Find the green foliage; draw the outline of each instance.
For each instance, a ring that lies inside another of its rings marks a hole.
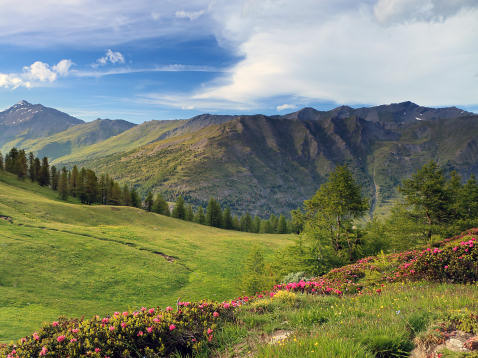
[[[153,201],[153,196],[152,192],[148,192],[148,193],[145,199],[144,206],[145,210],[149,212],[150,212],[153,210],[154,200]]]
[[[244,263],[242,278],[242,283],[241,287],[244,293],[249,294],[254,294],[270,287],[272,282],[270,278],[268,277],[265,264],[264,255],[262,249],[254,245],[250,250],[248,254]]]
[[[188,221],[193,221],[194,219],[194,214],[192,206],[189,203],[185,208],[185,220]]]
[[[194,221],[200,224],[205,225],[206,223],[206,218],[204,213],[204,209],[200,206],[197,211],[195,217]]]
[[[170,212],[168,203],[166,202],[159,192],[156,196],[152,209],[153,212],[163,215],[170,216]]]
[[[215,227],[223,227],[223,219],[222,210],[218,201],[217,202],[214,198],[210,198],[206,211],[206,225],[212,226]]]
[[[172,217],[180,219],[185,220],[186,216],[186,211],[183,197],[181,196],[179,196],[176,201],[174,208],[172,212]]]

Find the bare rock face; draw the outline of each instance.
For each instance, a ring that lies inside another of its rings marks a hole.
[[[469,352],[474,350],[478,350],[478,336],[473,336],[472,334],[461,331],[455,331],[450,333],[446,339],[440,343],[423,346],[424,345],[418,345],[411,353],[410,358],[432,358],[439,357],[439,353],[445,349],[454,352]]]

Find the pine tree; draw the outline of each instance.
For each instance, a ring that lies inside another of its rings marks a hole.
[[[174,207],[172,215],[173,217],[184,220],[185,219],[186,211],[185,213],[184,199],[181,197],[183,196],[179,196],[176,201],[175,207]]]
[[[24,150],[19,150],[15,165],[15,170],[18,178],[23,179],[27,176],[28,172],[27,158]]]
[[[260,227],[261,221],[260,217],[256,216],[255,216],[253,220],[252,228],[252,232],[257,233],[261,232],[260,231]]]
[[[141,206],[141,201],[139,196],[135,188],[133,187],[131,190],[130,197],[131,195],[131,206],[138,208],[142,207]]]
[[[33,153],[31,152],[30,151],[28,159],[28,163],[29,171],[28,169],[29,176],[31,181],[34,182],[37,180],[37,174],[35,171],[35,158]]]
[[[210,226],[217,227],[222,227],[223,223],[222,210],[219,203],[214,199],[210,198],[206,211],[206,224]]]
[[[5,159],[5,170],[11,173],[16,174],[16,166],[18,155],[18,150],[14,147],[6,154]]]
[[[467,182],[463,186],[461,191],[461,195],[459,197],[460,206],[462,210],[464,218],[469,219],[474,219],[478,218],[478,183],[475,176],[471,175]]]
[[[59,195],[62,200],[67,200],[69,191],[68,188],[68,175],[67,171],[65,167],[63,167],[61,171],[61,173],[58,185],[58,189]]]
[[[105,174],[102,174],[98,182],[98,202],[104,205],[108,204],[109,199],[108,201],[107,195],[109,183],[107,182]]]
[[[85,179],[85,184],[84,188],[85,194],[85,202],[88,204],[92,204],[97,202],[98,198],[98,181],[95,172],[92,170],[88,169],[86,170]]]
[[[185,210],[185,220],[189,221],[193,221],[194,219],[194,214],[192,206],[189,204],[187,204]]]
[[[78,175],[78,182],[77,193],[78,197],[82,203],[86,203],[87,201],[85,186],[87,173],[86,172],[86,168],[82,167]]]
[[[57,191],[58,189],[59,180],[60,174],[57,170],[55,166],[52,166],[51,169],[51,186],[52,190]]]
[[[117,206],[121,205],[125,205],[123,202],[123,193],[118,183],[111,180],[112,185],[111,186],[111,191],[108,203],[111,205],[117,205]]]
[[[122,193],[122,205],[127,206],[131,206],[131,194],[129,189],[127,185],[126,184],[123,186]]]
[[[232,230],[233,228],[233,222],[230,208],[228,207],[226,207],[223,213],[223,224],[224,228],[228,230]]]
[[[278,225],[277,233],[281,234],[285,234],[288,232],[287,227],[287,223],[285,217],[282,215],[280,215]]]
[[[206,222],[206,218],[204,212],[204,210],[202,206],[200,206],[197,211],[195,217],[194,221],[200,224],[204,225]]]
[[[278,218],[273,214],[271,214],[269,219],[270,231],[269,233],[277,233],[278,223]]]
[[[35,157],[33,163],[33,171],[32,171],[35,178],[35,181],[39,183],[40,180],[39,175],[40,177],[41,166],[41,162],[39,158],[37,157]]]
[[[162,196],[158,193],[154,201],[153,208],[152,207],[153,212],[163,215],[170,216],[170,212],[168,203],[166,202]]]
[[[241,217],[241,222],[240,220],[241,227],[241,231],[246,232],[251,232],[252,230],[252,219],[249,213],[247,213]]]
[[[48,159],[49,158],[45,157],[42,160],[42,162],[39,174],[39,184],[42,186],[49,186],[50,184],[50,171],[49,166]]]
[[[154,202],[153,197],[153,195],[151,191],[149,191],[145,199],[145,203],[144,208],[146,211],[151,212],[153,207]]]
[[[79,173],[78,166],[74,165],[70,175],[69,182],[69,186],[70,194],[74,197],[78,197],[79,195]]]
[[[240,221],[238,217],[234,215],[232,220],[233,226],[233,230],[240,231]]]
[[[4,169],[4,161],[3,156],[0,150],[0,171],[3,171]]]

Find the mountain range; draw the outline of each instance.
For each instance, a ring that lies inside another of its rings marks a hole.
[[[109,174],[121,182],[136,186],[143,195],[150,190],[161,193],[172,201],[178,194],[194,205],[205,205],[210,196],[216,197],[236,213],[248,212],[266,216],[271,213],[286,213],[314,194],[336,165],[348,164],[371,200],[372,212],[387,205],[397,195],[396,188],[400,182],[429,160],[437,160],[447,171],[456,170],[466,179],[472,173],[478,175],[478,116],[455,107],[441,108],[422,107],[411,102],[360,108],[342,106],[325,112],[307,108],[281,116],[251,115],[231,116],[204,114],[186,120],[150,121],[137,125],[121,120],[100,119],[87,123],[54,109],[22,101],[0,114],[0,146],[4,152],[14,145],[50,158],[58,166],[82,165]]]

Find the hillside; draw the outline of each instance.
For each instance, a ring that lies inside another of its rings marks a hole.
[[[45,320],[51,320],[61,315],[80,316],[144,305],[172,305],[180,297],[185,300],[197,300],[205,296],[218,300],[240,294],[238,286],[229,284],[239,278],[242,261],[253,243],[265,248],[267,253],[290,242],[288,235],[261,235],[222,230],[170,218],[128,207],[93,206],[81,205],[76,202],[64,202],[57,199],[57,193],[27,181],[20,182],[14,176],[0,171],[0,280],[0,341],[7,341],[28,333]]]
[[[143,196],[148,191],[160,192],[173,202],[180,193],[190,203],[205,206],[211,196],[218,198],[223,205],[229,205],[235,214],[249,213],[267,216],[271,213],[287,213],[312,196],[334,167],[345,163],[349,165],[371,200],[371,212],[381,212],[397,197],[396,188],[399,183],[429,160],[437,160],[448,172],[455,169],[466,179],[473,173],[478,176],[478,161],[477,152],[478,116],[454,107],[446,108],[427,108],[408,102],[356,109],[344,106],[328,111],[318,111],[310,107],[282,116],[247,115],[229,116],[205,114],[187,120],[151,121],[135,126],[116,135],[108,131],[113,136],[92,136],[93,130],[84,132],[87,128],[95,128],[93,124],[80,125],[49,137],[22,142],[23,146],[38,153],[50,153],[56,165],[79,165],[110,174],[116,180],[136,187]],[[82,140],[86,137],[95,140]]]

